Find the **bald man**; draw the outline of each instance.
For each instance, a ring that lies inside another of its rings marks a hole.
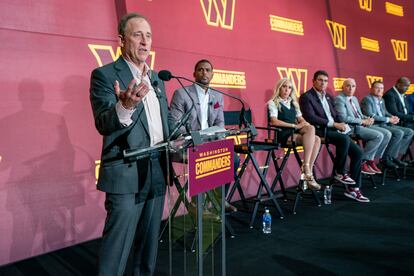
[[[410,85],[410,80],[406,77],[402,77],[397,80],[395,85],[386,92],[383,97],[387,110],[393,115],[399,117],[401,125],[414,129],[414,113],[409,111],[408,102],[405,95]]]
[[[365,143],[363,150],[363,160],[361,168],[361,172],[365,174],[379,174],[383,172],[376,166],[375,158],[381,159],[388,144],[391,138],[391,133],[384,129],[373,126],[374,122],[374,119],[363,114],[362,113],[358,100],[354,95],[356,88],[356,83],[354,79],[349,78],[344,81],[342,91],[335,99],[335,106],[339,119],[343,122],[352,125],[355,134],[358,134]]]

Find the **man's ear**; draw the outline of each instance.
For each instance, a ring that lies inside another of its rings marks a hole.
[[[122,35],[118,35],[118,45],[121,47],[125,46],[124,45],[124,39]]]

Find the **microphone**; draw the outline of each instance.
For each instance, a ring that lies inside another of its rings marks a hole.
[[[179,78],[172,76],[171,72],[170,72],[166,70],[162,70],[158,72],[158,76],[161,80],[166,81],[170,81],[172,77],[173,78],[177,79],[177,80],[186,93],[190,99],[192,103],[191,107],[184,114],[179,121],[178,121],[173,130],[170,134],[167,139],[167,141],[170,141],[176,134],[182,126],[185,126],[186,131],[190,133],[191,131],[191,126],[187,123],[190,117],[192,111],[195,107],[195,104],[193,99],[186,88],[182,83]]]
[[[245,105],[243,100],[238,97],[234,96],[213,88],[209,86],[208,88],[214,91],[238,101],[241,103],[242,107],[240,111],[239,128],[243,125],[248,128],[250,128],[253,136],[257,136],[257,131],[255,127],[251,124],[248,121],[245,116]],[[168,81],[172,79],[170,78],[174,78],[179,81],[182,86],[180,79],[182,79],[205,88],[205,85],[202,84],[189,79],[184,77],[176,76],[172,75],[171,71],[165,70],[160,70],[158,74],[159,78],[165,81]]]
[[[170,81],[173,77],[170,71],[166,70],[161,70],[160,72],[159,70],[158,76],[161,80],[166,81]]]

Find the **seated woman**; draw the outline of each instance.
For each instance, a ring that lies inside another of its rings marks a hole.
[[[293,139],[298,145],[302,145],[304,150],[304,161],[301,168],[302,171],[301,180],[307,181],[308,186],[312,189],[319,190],[322,186],[316,182],[313,176],[312,170],[320,148],[320,138],[315,135],[315,128],[307,122],[302,116],[292,83],[288,78],[282,78],[276,85],[272,99],[268,102],[269,122],[270,126],[278,127],[282,129],[282,131],[278,132],[278,141],[281,145],[285,145],[294,130]]]

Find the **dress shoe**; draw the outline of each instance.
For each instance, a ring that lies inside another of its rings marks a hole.
[[[384,159],[380,161],[382,162],[381,163],[384,168],[399,168],[399,166],[390,159]]]
[[[395,163],[399,166],[403,167],[408,165],[409,164],[396,158],[394,158],[393,161]]]

